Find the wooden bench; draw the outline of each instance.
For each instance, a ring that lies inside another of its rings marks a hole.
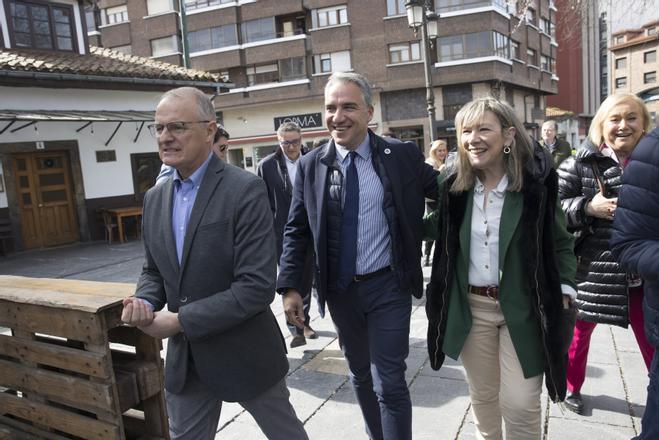
[[[42,438],[51,440],[74,439],[169,439],[163,388],[163,363],[160,355],[161,343],[138,330],[121,325],[121,299],[133,293],[135,285],[120,283],[105,283],[71,280],[40,279],[8,276],[0,276],[0,326],[10,328],[12,333],[0,334],[0,438]]]

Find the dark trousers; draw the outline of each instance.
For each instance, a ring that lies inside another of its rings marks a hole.
[[[655,346],[655,351],[649,373],[649,384],[647,390],[647,400],[644,414],[641,423],[641,433],[632,440],[650,440],[659,438],[659,354]]]
[[[302,297],[303,302],[304,322],[304,326],[308,328],[310,321],[310,311],[312,295],[312,289],[314,269],[314,255],[312,250],[309,250],[306,256],[303,275],[299,292]],[[286,324],[290,332],[294,336],[299,335],[303,335],[303,329],[302,329],[287,321]]]
[[[370,438],[378,440],[407,440],[412,438],[411,429],[412,412],[409,391],[405,379],[406,361],[409,351],[409,338],[411,307],[411,295],[401,292],[394,273],[386,273],[369,280],[351,283],[346,292],[328,295],[327,302],[339,339],[340,345],[349,366],[351,381],[366,424],[366,431]]]

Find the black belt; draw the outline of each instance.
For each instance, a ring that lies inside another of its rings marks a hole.
[[[386,273],[390,272],[392,270],[391,266],[387,266],[372,272],[364,274],[355,275],[354,277],[354,281],[357,282],[362,282],[371,279],[380,275]]]
[[[469,285],[469,293],[481,296],[487,297],[493,300],[498,300],[499,296],[499,290],[498,286],[475,286]]]

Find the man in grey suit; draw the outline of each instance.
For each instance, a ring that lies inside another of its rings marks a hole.
[[[161,161],[177,170],[166,182],[149,190],[144,199],[143,230],[145,261],[134,297],[125,299],[122,320],[157,338],[169,338],[165,370],[166,399],[170,421],[170,435],[173,440],[214,439],[223,400],[239,402],[254,418],[268,439],[308,439],[306,434],[291,405],[285,379],[288,368],[283,338],[269,306],[273,299],[276,267],[274,235],[265,186],[259,178],[219,160],[212,152],[211,147],[216,128],[214,107],[208,98],[196,88],[178,88],[165,93],[156,108],[155,121],[149,128],[157,139]]]

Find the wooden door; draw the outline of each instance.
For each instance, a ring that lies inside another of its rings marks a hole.
[[[59,245],[74,242],[79,239],[78,229],[68,157],[67,152],[44,152],[42,153],[18,154],[13,156],[14,171],[17,181],[17,187],[21,219],[23,245],[26,249]]]

